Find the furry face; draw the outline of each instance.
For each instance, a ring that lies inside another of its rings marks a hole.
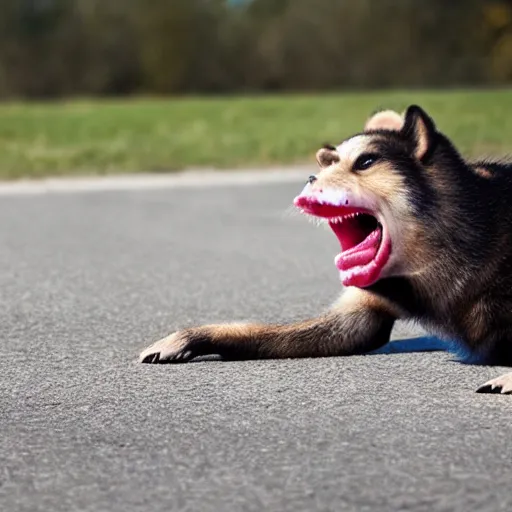
[[[373,149],[369,137],[361,135],[348,140],[334,150],[339,157],[335,164],[330,165],[321,172],[313,183],[308,183],[301,194],[293,202],[304,212],[326,220],[340,242],[342,252],[335,257],[335,264],[339,271],[344,286],[369,286],[381,276],[389,261],[392,251],[389,216],[385,216],[386,206],[378,190],[379,174],[383,174],[382,163]]]
[[[432,178],[425,169],[425,165],[435,145],[440,142],[431,119],[418,107],[410,107],[403,118],[399,114],[391,112],[379,112],[367,122],[364,132],[349,138],[336,147],[328,145],[317,152],[317,160],[321,169],[315,180],[310,180],[293,203],[304,213],[318,217],[327,221],[340,242],[342,252],[334,259],[344,286],[368,287],[384,277],[405,276],[420,272],[429,262],[429,253],[423,240],[424,233],[434,209],[435,196]],[[418,252],[419,244],[424,248]]]

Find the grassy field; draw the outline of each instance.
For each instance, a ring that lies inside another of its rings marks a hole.
[[[83,100],[55,103],[16,103],[0,104],[0,179],[49,176],[139,172],[163,172],[196,167],[211,167],[224,168],[312,162],[317,148],[325,142],[337,142],[360,129],[367,115],[380,106],[403,110],[410,103],[419,103],[434,116],[440,128],[448,134],[467,156],[503,155],[512,151],[512,90],[495,91],[401,92],[256,97],[111,100]]]

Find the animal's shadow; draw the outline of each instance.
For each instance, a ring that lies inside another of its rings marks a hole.
[[[483,355],[473,354],[461,343],[454,341],[443,340],[434,336],[420,336],[420,337],[400,339],[391,341],[386,345],[378,349],[367,354],[368,355],[391,354],[440,351],[448,352],[453,356],[450,360],[461,364],[482,366],[493,365]]]
[[[400,353],[430,352],[433,351],[452,351],[454,347],[451,343],[442,340],[434,336],[419,336],[421,337],[408,338],[393,340],[382,347],[368,353],[367,355],[391,354]]]

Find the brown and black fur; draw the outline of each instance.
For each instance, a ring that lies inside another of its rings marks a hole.
[[[343,356],[371,351],[388,343],[395,319],[414,319],[428,330],[458,343],[473,361],[512,366],[512,164],[497,162],[466,162],[446,136],[437,130],[431,118],[419,107],[411,106],[402,117],[380,113],[369,120],[365,128],[372,151],[379,154],[383,182],[375,184],[379,189],[388,186],[391,194],[400,189],[407,210],[402,227],[404,268],[391,276],[383,278],[366,288],[347,288],[336,305],[329,311],[316,318],[292,325],[263,325],[241,324],[211,325],[179,331],[149,347],[141,355],[141,361],[150,363],[185,362],[199,355],[218,354],[227,359],[280,358]],[[333,171],[340,162],[334,146],[327,146],[316,153],[321,170],[311,182],[319,186],[329,184],[329,180],[344,179],[345,168]],[[505,376],[479,389],[512,392],[512,377]]]

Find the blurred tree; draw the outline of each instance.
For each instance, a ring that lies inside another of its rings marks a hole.
[[[138,0],[136,24],[140,56],[144,77],[144,85],[149,89],[161,93],[216,89],[222,78],[219,74],[219,47],[216,29],[224,12],[224,2],[220,0]]]
[[[81,48],[79,58],[82,71],[79,82],[81,89],[92,93],[107,94],[120,94],[133,92],[140,86],[141,74],[141,67],[138,52],[138,42],[135,36],[134,22],[137,18],[135,8],[139,0],[110,0],[106,3],[102,0],[75,0],[75,15],[81,20],[82,30]]]
[[[489,64],[488,68],[489,78],[491,82],[504,83],[509,82],[512,78],[512,1],[500,1],[494,0],[485,3],[483,7],[483,32],[489,52]]]
[[[512,82],[512,0],[430,0],[426,3],[413,0],[150,0],[2,0],[0,6],[0,97],[17,96],[42,97],[83,94],[173,93],[275,90],[323,90],[337,88],[474,85]]]
[[[67,51],[77,40],[66,33],[66,27],[72,28],[73,23],[70,4],[64,0],[3,0],[2,11],[0,18],[0,57],[3,88],[15,91],[19,90],[28,95],[44,96],[59,93],[67,79],[64,75],[62,55],[65,52],[54,47],[54,43],[67,34]]]

